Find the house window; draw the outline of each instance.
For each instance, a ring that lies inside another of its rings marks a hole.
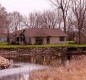
[[[50,42],[50,37],[47,37],[47,44],[51,43]]]
[[[17,36],[16,41],[19,41],[19,37],[18,38]]]
[[[59,37],[59,41],[65,41],[65,37],[64,36],[60,36],[62,37]]]
[[[43,38],[41,37],[36,37],[35,40],[36,43],[34,44],[43,44]]]

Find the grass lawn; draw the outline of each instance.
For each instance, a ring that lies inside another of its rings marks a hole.
[[[37,47],[35,48],[42,47],[86,47],[86,44],[81,45],[75,44],[67,44],[69,43],[62,44],[58,44],[46,45],[9,45],[6,43],[0,43],[0,48],[33,48]]]

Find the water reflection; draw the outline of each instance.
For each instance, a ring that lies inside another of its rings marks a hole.
[[[47,67],[39,65],[27,63],[17,63],[15,64],[10,66],[8,69],[0,70],[0,80],[29,80],[29,73],[34,70],[37,70],[47,68]]]
[[[23,74],[19,74],[8,76],[0,78],[0,80],[29,80],[29,74],[27,74],[29,73],[25,74],[21,73]]]
[[[46,67],[39,65],[34,65],[36,64],[49,65],[55,65],[53,66],[57,65],[56,66],[61,64],[63,60],[59,57],[55,56],[31,56],[30,61],[32,61],[30,62],[35,64],[31,64],[30,64],[26,62],[27,63],[23,62],[19,62],[19,63],[12,60],[10,60],[11,64],[11,67],[10,65],[9,70],[5,70],[5,74],[6,73],[5,75],[3,71],[1,72],[0,70],[0,78],[1,76],[0,80],[29,80],[29,72],[33,70],[43,69]],[[26,59],[26,58],[27,57],[23,58]],[[21,58],[20,60],[22,61]]]

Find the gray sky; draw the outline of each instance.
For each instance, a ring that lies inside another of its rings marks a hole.
[[[43,11],[49,9],[51,9],[51,2],[50,4],[49,0],[0,0],[1,5],[6,8],[7,11],[10,12],[17,11],[24,15],[28,15],[28,13],[32,12],[36,11],[34,12],[39,11]]]

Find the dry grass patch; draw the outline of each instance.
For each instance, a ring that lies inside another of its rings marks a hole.
[[[86,80],[86,58],[85,60],[86,57],[81,58],[83,59],[77,60],[72,60],[68,66],[63,66],[56,68],[58,67],[55,67],[49,68],[45,70],[33,71],[30,75],[30,80]]]

